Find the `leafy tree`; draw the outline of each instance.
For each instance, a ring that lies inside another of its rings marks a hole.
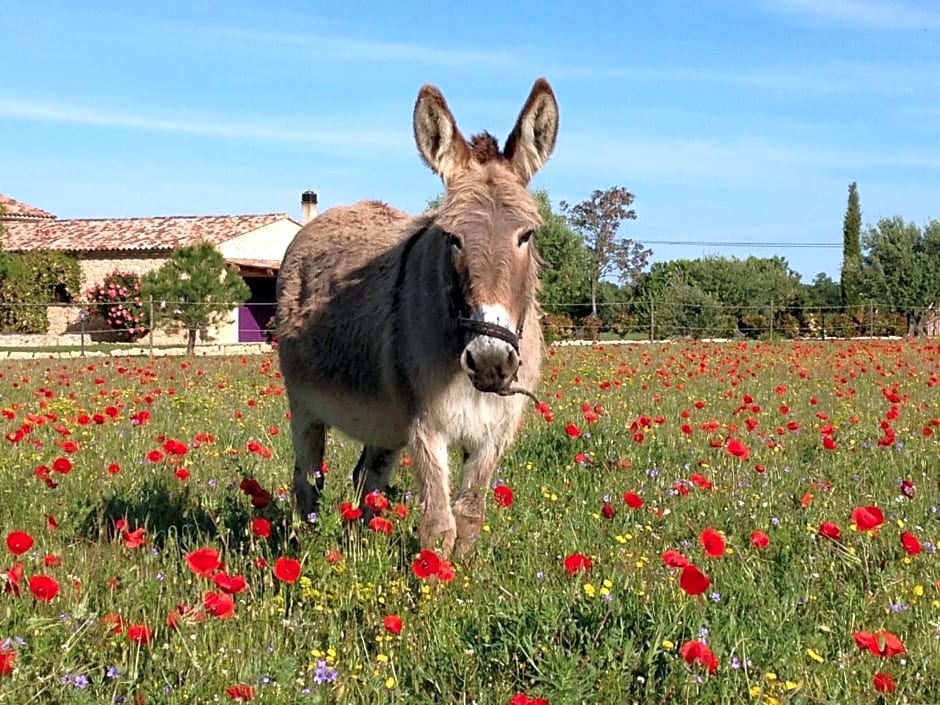
[[[623,187],[615,186],[603,191],[595,190],[590,198],[572,206],[562,200],[560,206],[571,228],[582,237],[590,258],[591,315],[597,317],[597,295],[599,282],[609,275],[617,275],[623,283],[634,284],[645,267],[652,252],[633,240],[619,237],[619,230],[624,220],[636,220],[636,212],[631,207],[635,196]]]
[[[856,305],[859,301],[859,272],[862,263],[861,234],[862,219],[856,182],[852,182],[849,186],[847,206],[843,226],[843,259],[841,275],[841,303],[846,306]]]
[[[840,283],[835,281],[824,272],[819,272],[810,285],[804,285],[803,290],[803,301],[806,306],[830,308],[840,306],[843,300],[842,298],[843,294]]]
[[[866,253],[863,259],[860,279],[872,299],[880,304],[886,304],[907,318],[909,334],[920,333],[932,307],[940,303],[940,220],[929,221],[923,230],[912,222],[906,222],[899,216],[880,219],[876,225],[868,227],[863,238]]]
[[[187,353],[193,354],[198,334],[204,340],[209,338],[208,329],[225,318],[235,306],[245,302],[251,294],[248,286],[233,267],[227,265],[222,254],[209,243],[203,242],[175,250],[168,261],[159,269],[144,275],[141,280],[141,293],[145,299],[150,297],[160,305],[155,307],[155,321],[171,332],[181,328],[187,331]]]
[[[579,304],[587,299],[590,286],[590,258],[579,236],[569,226],[564,217],[553,212],[547,191],[541,190],[534,193],[544,223],[536,232],[534,238],[538,252],[544,262],[541,274],[542,293],[540,298],[547,313],[574,315]]]

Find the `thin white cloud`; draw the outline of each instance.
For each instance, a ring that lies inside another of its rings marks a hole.
[[[139,115],[112,110],[96,109],[62,103],[48,103],[15,99],[0,95],[0,117],[16,119],[124,129],[191,134],[230,139],[284,142],[321,148],[334,148],[396,152],[411,148],[407,133],[403,135],[396,131],[367,127],[360,129],[328,124],[303,127],[262,125],[245,123],[231,123],[203,118],[199,119],[165,118]]]
[[[799,181],[808,187],[810,180],[827,179],[865,169],[914,169],[940,172],[940,153],[936,150],[858,150],[814,144],[798,144],[751,139],[733,140],[669,140],[642,138],[619,139],[604,136],[568,133],[562,139],[553,161],[562,169],[583,170],[595,173],[628,175],[634,179],[675,182],[699,182],[719,186],[748,187],[761,184]]]
[[[518,62],[520,58],[507,51],[458,48],[399,42],[380,41],[360,38],[253,28],[221,27],[201,25],[174,26],[174,32],[184,32],[201,44],[211,39],[221,40],[224,44],[236,47],[240,51],[263,49],[273,49],[282,57],[286,49],[301,50],[306,60],[315,58],[362,63],[401,63],[465,69],[498,68],[504,69]]]
[[[927,0],[923,2],[903,2],[887,0],[769,0],[768,4],[773,8],[825,24],[852,25],[883,30],[933,30],[940,29],[940,9],[934,0]]]

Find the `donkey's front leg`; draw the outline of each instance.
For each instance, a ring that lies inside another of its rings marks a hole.
[[[489,484],[500,456],[498,449],[480,447],[465,453],[462,481],[453,509],[457,530],[456,553],[458,557],[465,555],[473,546],[482,528],[485,515],[486,499],[489,492]]]
[[[453,549],[457,534],[455,519],[450,507],[450,493],[447,438],[439,432],[429,430],[418,425],[413,432],[411,442],[412,459],[418,481],[421,507],[421,516],[419,524],[419,541],[421,548],[435,550],[439,541],[443,555],[448,558]]]

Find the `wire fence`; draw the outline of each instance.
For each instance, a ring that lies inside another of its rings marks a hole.
[[[615,339],[656,341],[685,338],[708,339],[814,339],[919,335],[940,336],[940,311],[933,307],[913,307],[900,310],[895,305],[870,303],[857,306],[780,306],[773,304],[738,307],[650,300],[598,304],[598,315],[573,316],[559,311],[590,312],[586,305],[544,303],[543,328],[547,341]],[[138,304],[101,305],[70,303],[0,303],[0,348],[79,347],[102,345],[156,347],[185,345],[189,334],[185,325],[177,325],[175,330],[166,330],[160,323],[165,318],[183,319],[195,309],[209,305],[224,312],[212,326],[196,335],[198,344],[229,345],[239,343],[276,343],[275,302],[223,303],[145,301]]]

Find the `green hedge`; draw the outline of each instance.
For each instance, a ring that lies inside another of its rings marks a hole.
[[[0,252],[0,333],[39,334],[48,332],[49,323],[47,305],[58,302],[69,302],[80,290],[80,265],[75,258],[60,252],[42,251],[24,253]]]

